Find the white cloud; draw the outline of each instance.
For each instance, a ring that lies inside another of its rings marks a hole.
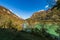
[[[48,8],[49,6],[50,5],[46,5],[45,8]]]
[[[56,2],[58,1],[56,0],[55,0]]]
[[[19,12],[14,11],[10,9],[10,11],[19,17],[22,18],[18,13]]]
[[[37,12],[44,11],[44,9],[43,9],[41,10],[40,10]]]
[[[13,12],[11,9],[9,10],[12,12]]]
[[[19,17],[21,17],[18,13],[14,13]]]

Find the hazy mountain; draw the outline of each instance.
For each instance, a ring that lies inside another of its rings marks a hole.
[[[18,28],[16,29],[20,30],[22,29],[22,23],[25,21],[21,18],[20,18],[16,15],[6,8],[2,6],[0,6],[0,26],[4,25],[2,26],[6,28],[9,27],[9,23],[11,27],[11,25],[17,26],[14,28]]]

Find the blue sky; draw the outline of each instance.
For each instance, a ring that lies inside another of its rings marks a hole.
[[[45,1],[47,0],[0,0],[0,5],[1,5],[7,8],[17,15],[25,19],[30,17],[33,13],[41,10],[47,10],[48,9],[50,5]],[[51,1],[53,0],[49,0]]]

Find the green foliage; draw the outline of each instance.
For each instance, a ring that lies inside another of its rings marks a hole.
[[[57,8],[57,10],[60,10],[60,0],[57,0],[55,7],[54,5],[52,9]]]
[[[14,36],[15,36],[14,32],[13,32],[9,29],[0,28],[0,40],[13,40]]]
[[[58,0],[57,3],[57,7],[60,11],[60,0]]]
[[[59,35],[60,38],[60,27],[58,27],[56,31]]]
[[[57,1],[57,5],[56,6],[54,6],[54,8],[52,8],[52,11],[51,10],[48,10],[47,14],[45,11],[41,13],[39,12],[36,13],[36,15],[35,14],[32,16],[32,19],[31,18],[27,19],[28,22],[29,22],[30,25],[29,26],[27,22],[25,22],[23,23],[23,31],[17,31],[16,27],[17,27],[18,25],[14,25],[15,19],[14,17],[11,17],[12,18],[12,20],[9,20],[9,17],[8,16],[11,16],[9,15],[7,16],[6,14],[2,16],[2,15],[0,15],[0,21],[1,23],[0,23],[0,40],[58,40],[54,38],[55,35],[56,37],[60,37],[60,24],[57,24],[55,21],[59,21],[60,20],[60,0]],[[33,25],[35,23],[35,20],[36,22],[40,22],[45,20],[46,21],[46,19],[49,21],[49,20],[53,20],[55,23],[48,23],[48,24],[44,24],[44,22],[43,22],[43,24],[42,23],[38,23],[38,24]],[[33,26],[34,28],[31,28]],[[16,20],[17,21],[18,19]],[[18,21],[20,23],[21,21],[20,22]],[[8,18],[7,18],[8,17]],[[13,21],[14,21],[14,22]],[[55,23],[56,23],[56,24]],[[20,27],[20,26],[19,26]],[[53,36],[53,37],[52,36]]]
[[[58,29],[59,25],[53,23],[47,24],[43,24],[39,23],[41,24],[37,24],[34,26],[34,30],[33,31],[37,32],[42,31],[42,29],[46,31],[48,33],[52,35],[59,36],[59,34],[55,31]]]
[[[36,28],[39,30],[43,27],[43,24],[37,24],[33,27]]]
[[[23,31],[14,31],[17,29],[14,28],[13,30],[13,25],[11,21],[9,21],[10,26],[9,24],[8,26],[10,27],[6,29],[5,28],[1,29],[0,27],[0,39],[3,40],[41,40],[39,39],[44,40],[58,40],[52,37],[53,35],[56,36],[56,35],[50,33],[53,32],[51,33],[55,32],[55,31],[58,26],[55,24],[42,24],[42,23],[34,25],[36,26],[33,30],[31,27],[31,29],[27,27],[27,30]],[[47,31],[48,31],[48,32],[47,33]]]
[[[0,28],[0,39],[3,40],[54,40],[53,37],[52,39],[48,33],[48,37],[44,36],[47,34],[43,34],[47,32],[44,31],[43,32],[41,31],[37,33],[37,32],[31,34],[31,33],[23,31],[15,31],[15,28],[14,30],[14,31],[13,31],[9,29],[6,29],[2,28],[4,29]],[[36,30],[37,30],[37,29],[36,28]]]

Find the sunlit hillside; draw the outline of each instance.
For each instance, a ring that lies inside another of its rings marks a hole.
[[[55,0],[57,1],[57,3],[57,4],[50,8],[50,9],[38,12],[33,13],[32,17],[31,15],[30,18],[24,19],[20,17],[19,17],[9,10],[9,9],[2,6],[0,6],[0,40],[60,40],[60,0],[58,0],[59,1]],[[51,3],[50,5],[52,5]]]
[[[23,29],[22,28],[22,25],[24,21],[22,18],[20,18],[13,13],[9,10],[2,6],[0,6],[0,26],[2,26],[4,28],[8,28],[10,23],[10,27],[11,26],[18,29],[19,30]]]

